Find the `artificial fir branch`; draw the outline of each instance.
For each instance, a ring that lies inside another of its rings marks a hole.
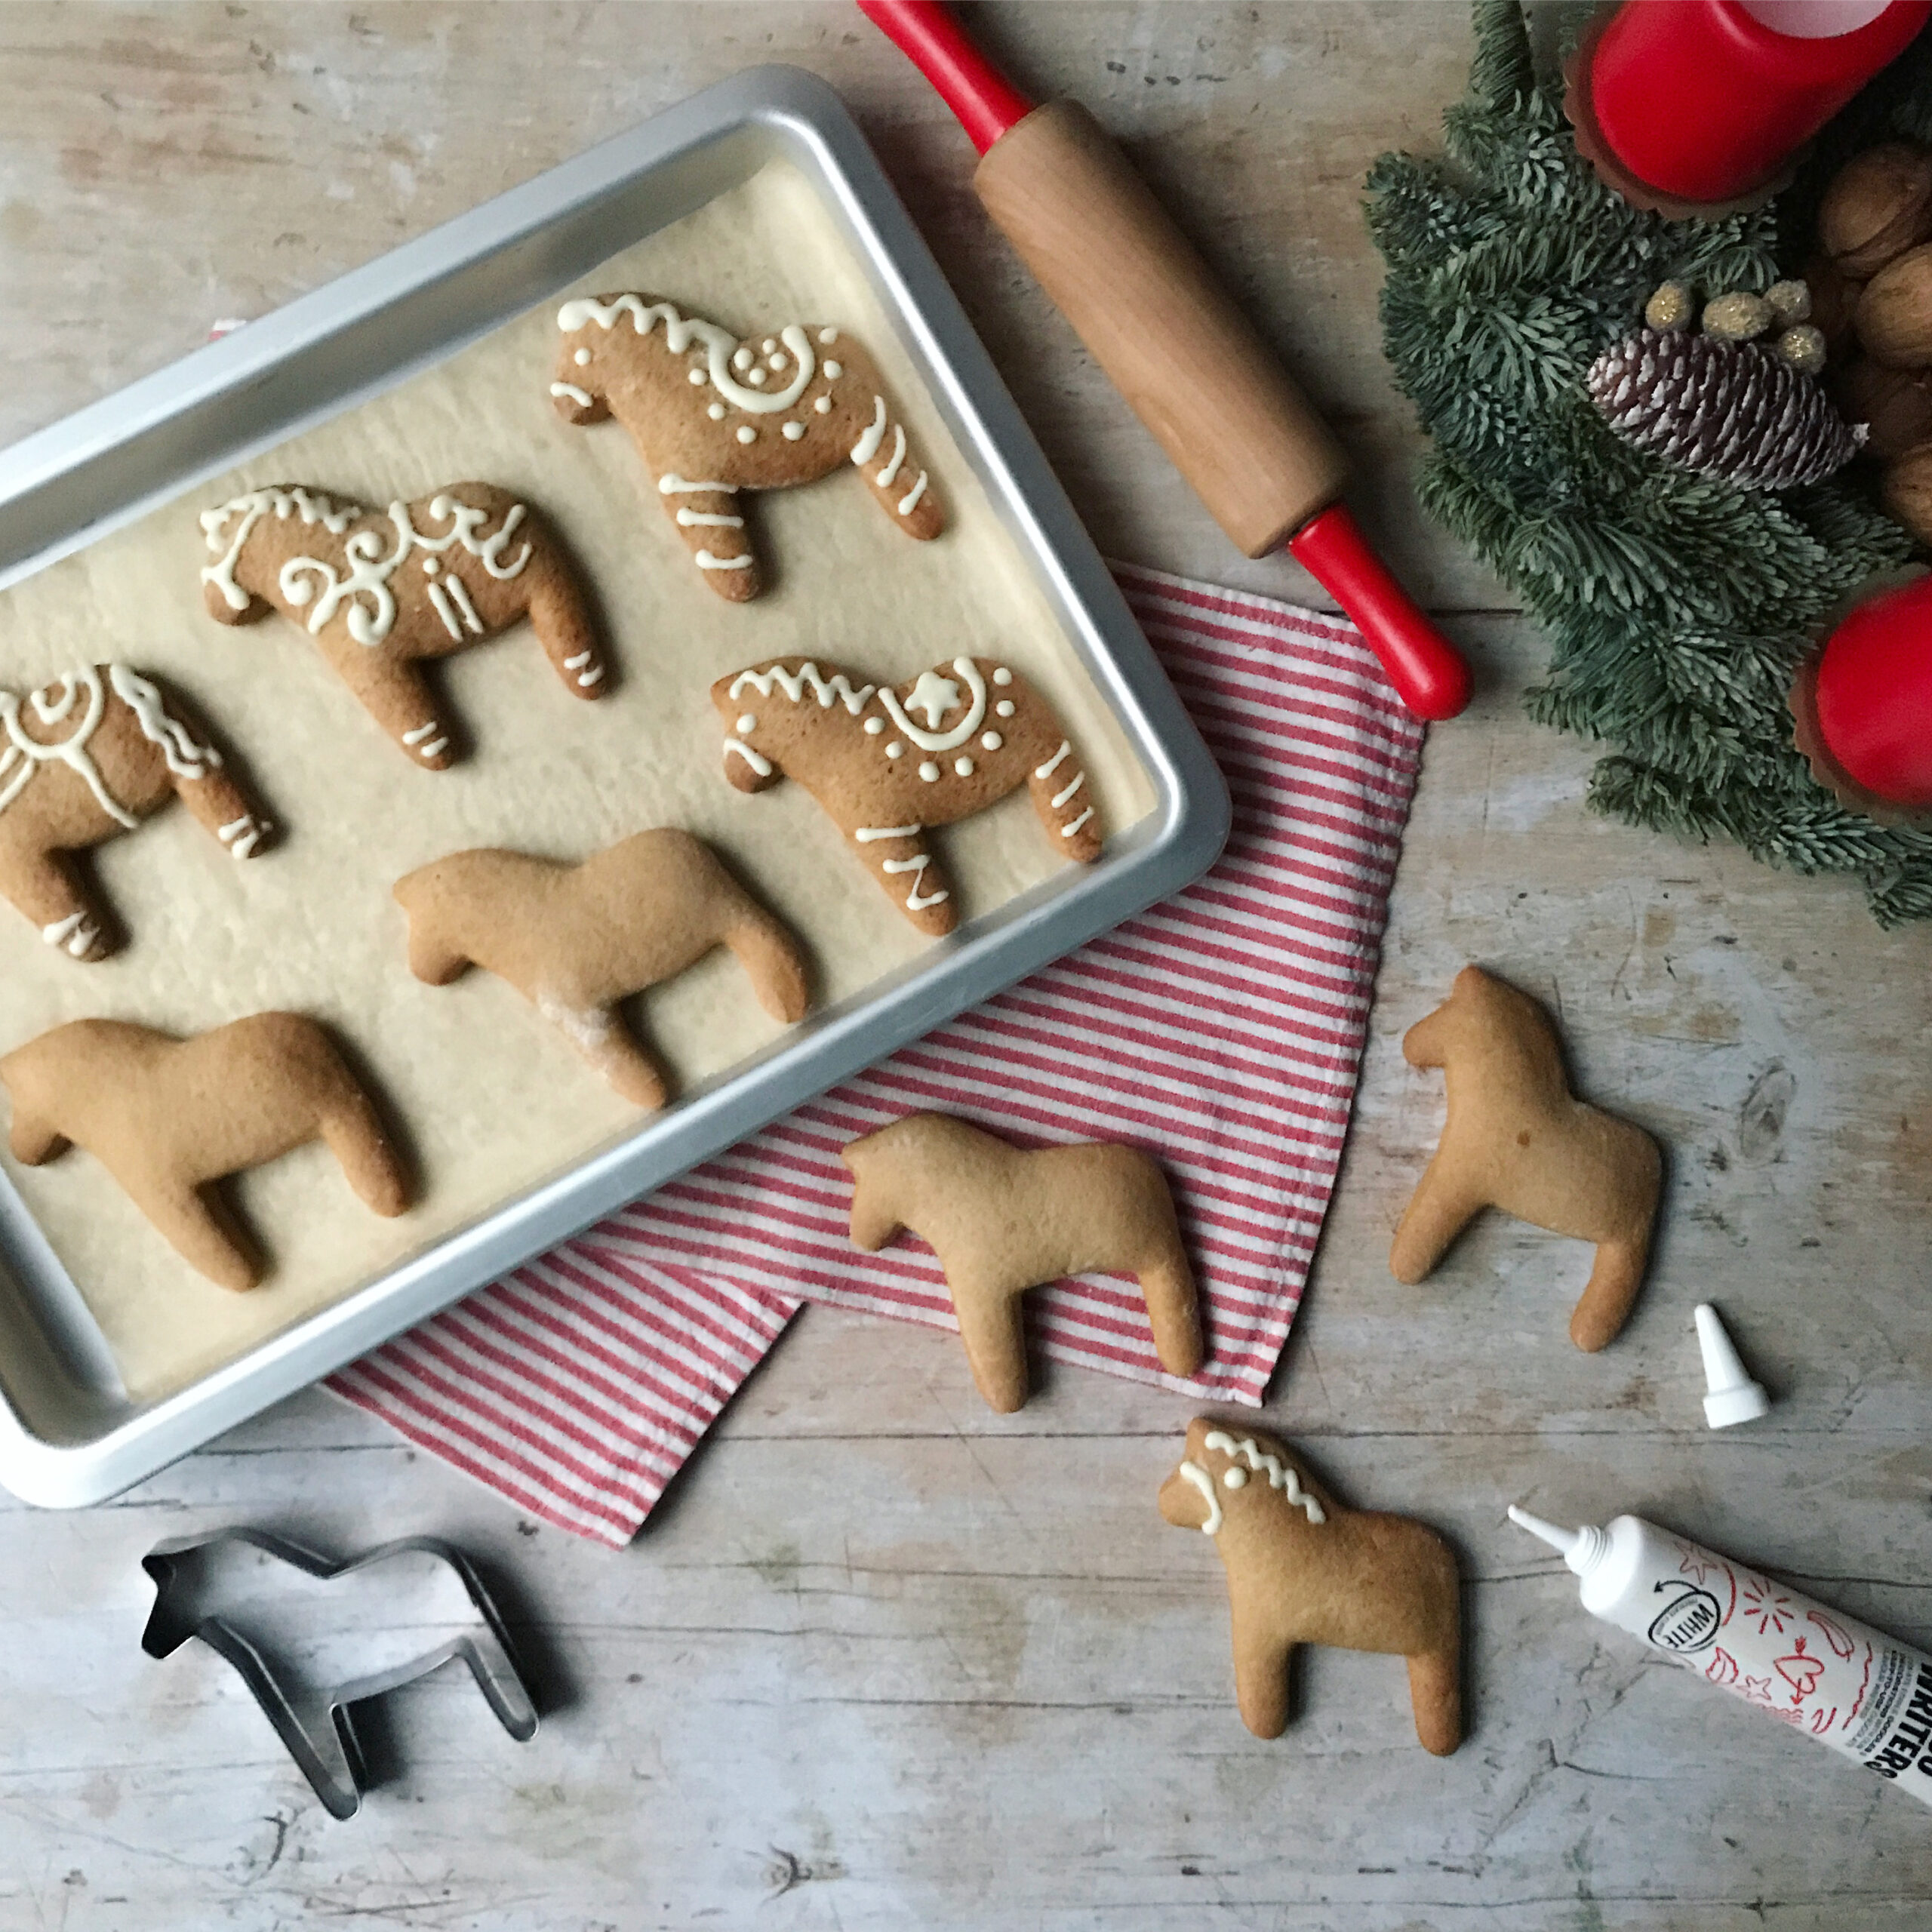
[[[1793,672],[1829,617],[1864,582],[1906,560],[1909,540],[1841,478],[1804,490],[1755,493],[1668,466],[1618,441],[1589,403],[1583,374],[1601,349],[1638,328],[1647,294],[1666,279],[1709,291],[1764,285],[1802,267],[1820,183],[1849,152],[1894,135],[1932,140],[1932,46],[1915,46],[1822,136],[1805,174],[1771,207],[1712,222],[1667,223],[1613,195],[1577,155],[1561,111],[1561,78],[1536,74],[1519,0],[1477,0],[1470,97],[1444,115],[1446,162],[1386,154],[1368,176],[1370,229],[1389,268],[1380,312],[1394,376],[1433,439],[1418,482],[1424,506],[1514,587],[1549,638],[1549,677],[1526,701],[1539,721],[1606,743],[1589,793],[1594,808],[1664,833],[1736,840],[1761,860],[1801,872],[1856,874],[1881,923],[1932,917],[1932,832],[1879,825],[1847,811],[1817,786],[1793,746],[1786,695]]]

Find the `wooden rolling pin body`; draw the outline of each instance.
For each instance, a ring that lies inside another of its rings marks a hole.
[[[1097,122],[1078,103],[1061,100],[1036,108],[998,139],[980,159],[974,181],[982,201],[1075,330],[1238,549],[1253,558],[1270,552],[1341,496],[1347,465],[1338,443],[1255,329]]]

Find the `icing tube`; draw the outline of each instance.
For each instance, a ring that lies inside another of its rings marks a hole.
[[[1512,1506],[1509,1519],[1561,1552],[1580,1581],[1583,1607],[1697,1674],[1932,1804],[1932,1658],[1752,1569],[1632,1515],[1618,1515],[1604,1527],[1563,1528]]]

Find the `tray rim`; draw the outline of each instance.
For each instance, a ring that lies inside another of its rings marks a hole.
[[[940,411],[1065,625],[1073,649],[1128,735],[1157,795],[1153,811],[1113,841],[1100,865],[1074,881],[1057,875],[940,942],[796,1038],[789,1034],[627,1136],[508,1200],[415,1256],[88,1438],[56,1441],[33,1431],[0,1382],[0,1484],[29,1504],[78,1508],[112,1497],[724,1148],[905,1044],[1199,877],[1218,857],[1231,821],[1226,785],[955,295],[841,96],[815,74],[777,64],[752,68],[701,91],[0,452],[0,527],[12,507],[254,384],[435,283],[527,242],[571,211],[743,129],[759,128],[807,171],[846,229]],[[0,567],[0,588],[84,546],[198,480],[180,469],[101,518],[72,526]],[[384,371],[369,393],[432,365],[533,306],[524,297]],[[306,425],[284,417],[253,448],[272,448]],[[327,420],[361,398],[333,397],[305,420]],[[251,451],[226,445],[203,475],[244,459]],[[607,245],[607,255],[646,238],[674,216]]]

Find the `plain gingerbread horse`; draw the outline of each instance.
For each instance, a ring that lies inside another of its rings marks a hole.
[[[90,895],[66,856],[131,830],[174,797],[239,860],[253,857],[271,827],[225,770],[219,752],[195,739],[169,710],[167,694],[145,675],[118,664],[80,668],[22,700],[0,691],[0,894],[33,922],[46,942],[78,961],[104,958],[114,949],[103,908]]]
[[[1027,1289],[1074,1275],[1096,1272],[1135,1275],[1146,1302],[1158,1356],[1168,1374],[1186,1377],[1199,1371],[1204,1354],[1195,1285],[1164,1177],[1149,1156],[1128,1146],[1088,1143],[1023,1152],[969,1123],[940,1114],[916,1114],[848,1144],[841,1157],[854,1177],[850,1238],[862,1251],[877,1252],[906,1227],[932,1247],[946,1279],[976,1386],[996,1413],[1011,1413],[1023,1405],[1029,1389],[1021,1300]]]
[[[741,343],[725,330],[653,296],[629,293],[568,302],[558,315],[563,337],[550,395],[567,422],[589,426],[614,415],[632,436],[659,498],[712,589],[732,601],[752,598],[761,585],[740,493],[810,484],[850,463],[898,530],[921,541],[939,535],[946,521],[936,493],[891,408],[875,363],[851,336],[832,326],[792,325]]]
[[[737,789],[756,793],[788,776],[803,786],[844,834],[851,849],[918,930],[937,937],[957,924],[958,906],[924,833],[983,810],[1022,785],[1029,788],[1038,818],[1060,855],[1085,863],[1099,858],[1103,841],[1084,768],[1052,709],[1020,674],[996,660],[959,657],[897,688],[860,681],[841,668],[793,657],[766,662],[717,680],[712,698],[725,728],[724,775]]]
[[[1213,1534],[1226,1571],[1238,1706],[1247,1728],[1263,1739],[1280,1737],[1290,1717],[1289,1664],[1297,1645],[1316,1644],[1405,1657],[1417,1737],[1435,1755],[1452,1753],[1462,1740],[1460,1589],[1454,1555],[1436,1533],[1410,1518],[1342,1506],[1278,1441],[1201,1417],[1190,1424],[1184,1457],[1159,1491],[1158,1508],[1168,1523]]]
[[[796,941],[780,921],[756,903],[703,841],[676,828],[640,832],[574,866],[487,848],[453,854],[405,877],[393,890],[408,917],[410,968],[426,984],[449,985],[475,963],[519,990],[627,1100],[649,1109],[663,1106],[669,1091],[660,1069],[627,1029],[617,1009],[620,1001],[683,971],[720,943],[737,955],[765,1011],[788,1024],[802,1018],[808,1004],[804,959]]]
[[[376,513],[300,486],[270,486],[252,491],[201,515],[208,546],[217,559],[201,570],[208,613],[225,625],[253,623],[273,608],[304,627],[362,706],[417,764],[440,771],[453,763],[451,728],[438,712],[417,664],[463,651],[528,619],[560,681],[574,697],[595,700],[608,688],[588,605],[561,543],[540,515],[507,491],[468,481]]]
[[[1448,1109],[1441,1140],[1400,1223],[1391,1249],[1390,1269],[1404,1283],[1421,1282],[1474,1216],[1490,1205],[1543,1229],[1596,1244],[1592,1272],[1570,1321],[1572,1341],[1586,1352],[1602,1349],[1623,1327],[1643,1281],[1661,1186],[1662,1159],[1656,1143],[1638,1127],[1573,1097],[1567,1085],[1556,1034],[1540,1008],[1526,995],[1472,964],[1459,974],[1449,1000],[1407,1031],[1402,1051],[1414,1066],[1444,1069]]]
[[[328,1144],[358,1196],[377,1214],[397,1217],[408,1207],[408,1184],[374,1106],[321,1026],[301,1015],[265,1012],[184,1041],[134,1023],[89,1019],[59,1026],[0,1058],[0,1082],[12,1099],[11,1152],[24,1166],[42,1166],[75,1144],[98,1158],[139,1209],[192,1266],[220,1286],[241,1291],[256,1285],[263,1272],[210,1183],[269,1161],[318,1138]]]

